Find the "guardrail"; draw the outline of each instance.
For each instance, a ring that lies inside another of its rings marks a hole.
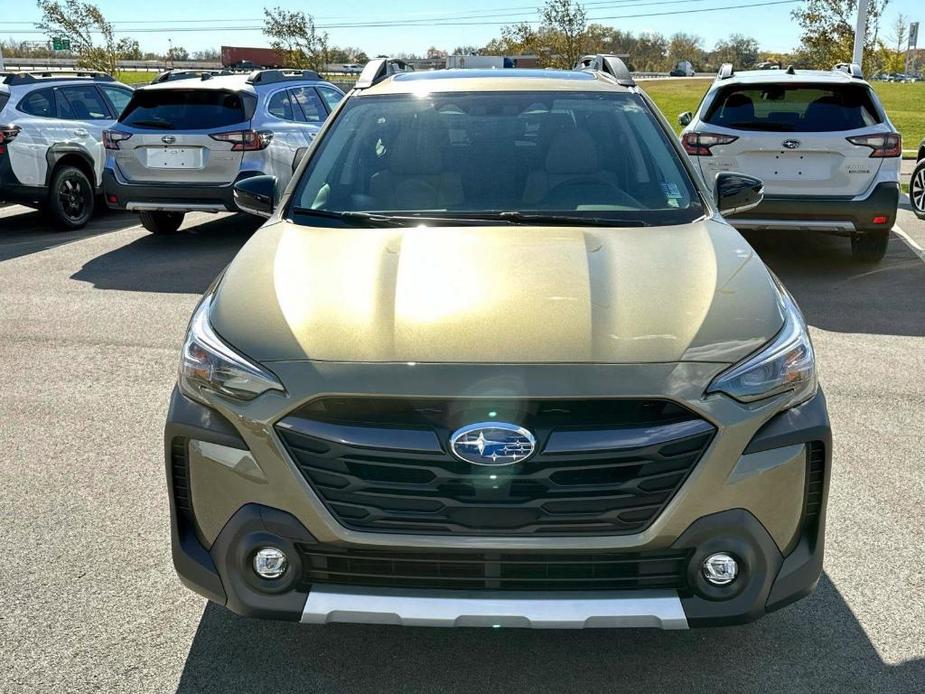
[[[223,65],[218,61],[174,61],[169,64],[165,61],[147,60],[124,60],[117,63],[118,69],[129,71],[160,72],[170,68],[183,69],[220,69]],[[73,58],[31,58],[3,57],[5,71],[33,71],[52,68],[64,70],[77,69],[77,60]]]

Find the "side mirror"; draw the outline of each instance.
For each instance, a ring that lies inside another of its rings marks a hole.
[[[308,147],[297,148],[293,158],[292,171],[294,174],[303,160],[308,150]]]
[[[761,203],[763,196],[763,181],[754,177],[732,172],[720,172],[716,174],[714,185],[714,198],[721,215],[732,215],[751,210]]]
[[[235,184],[233,188],[233,196],[235,204],[242,211],[257,216],[268,218],[272,215],[274,208],[277,179],[271,175],[260,175],[244,179]]]
[[[685,127],[691,123],[693,119],[693,115],[690,111],[679,114],[678,119],[678,123],[683,127]]]

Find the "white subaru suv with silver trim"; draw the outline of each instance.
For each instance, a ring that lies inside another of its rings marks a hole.
[[[208,71],[165,73],[152,84],[138,89],[117,123],[103,135],[108,155],[103,176],[106,201],[110,207],[140,212],[142,225],[154,234],[169,234],[178,230],[187,211],[221,212],[238,211],[233,198],[233,184],[245,178],[260,175],[275,175],[281,189],[285,187],[299,161],[344,93],[311,70],[258,70],[248,74],[214,74]]]
[[[80,229],[88,222],[93,213],[97,195],[101,190],[103,159],[102,131],[114,122],[133,94],[131,88],[102,73],[81,72],[47,73],[0,73],[0,202],[15,202],[39,209],[45,213],[56,227],[66,230]]]
[[[819,231],[850,237],[854,258],[873,263],[883,258],[898,208],[902,138],[890,121],[874,90],[863,78],[858,65],[838,65],[829,72],[793,69],[736,72],[729,63],[722,67],[695,113],[680,114],[683,146],[699,168],[707,185],[711,188],[719,171],[737,171],[761,178],[766,189],[760,206],[729,219],[739,229],[795,229]]]

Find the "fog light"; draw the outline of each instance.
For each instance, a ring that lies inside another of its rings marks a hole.
[[[727,585],[736,579],[738,572],[738,566],[736,560],[731,556],[725,553],[717,553],[709,556],[704,560],[702,571],[705,579],[710,583],[714,585]]]
[[[273,547],[263,547],[257,551],[254,557],[253,564],[255,572],[261,577],[267,579],[275,579],[281,577],[285,572],[288,565],[288,561],[284,552],[277,548]]]

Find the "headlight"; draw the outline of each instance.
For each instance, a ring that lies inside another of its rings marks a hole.
[[[210,292],[201,302],[192,317],[182,352],[178,381],[180,390],[187,396],[200,402],[205,402],[202,392],[207,391],[238,400],[251,400],[269,390],[286,391],[272,373],[252,363],[223,342],[211,327],[209,315],[214,295]]]
[[[785,321],[783,327],[774,339],[757,353],[717,376],[707,389],[707,393],[723,393],[743,402],[753,402],[786,393],[790,394],[785,407],[792,407],[806,401],[816,393],[817,385],[814,351],[802,314],[788,291],[778,284]]]

